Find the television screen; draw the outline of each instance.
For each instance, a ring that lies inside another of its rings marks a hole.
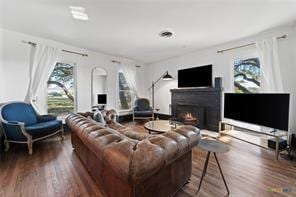
[[[208,65],[206,66],[196,67],[187,69],[183,69],[178,71],[178,86],[179,88],[190,87],[208,87],[212,86],[212,65]]]
[[[98,94],[97,97],[97,103],[100,104],[106,104],[107,102],[107,95],[105,94]]]
[[[247,94],[225,93],[224,104],[224,117],[245,122],[268,127],[281,130],[288,131],[289,119],[289,94]]]

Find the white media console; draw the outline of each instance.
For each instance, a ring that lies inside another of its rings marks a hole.
[[[220,121],[219,126],[219,134],[221,135],[225,135],[230,136],[237,139],[257,146],[265,148],[268,148],[267,143],[266,144],[258,142],[261,140],[258,140],[254,142],[244,137],[246,132],[250,132],[252,134],[275,138],[276,143],[275,148],[275,154],[276,160],[278,160],[279,152],[280,152],[279,147],[279,143],[280,139],[284,139],[288,140],[288,132],[279,130],[275,130],[270,128],[254,125],[246,124],[248,123],[243,123],[238,121],[230,120],[227,119],[225,120]]]

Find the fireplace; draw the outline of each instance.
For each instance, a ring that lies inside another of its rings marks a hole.
[[[219,127],[219,122],[221,119],[221,106],[222,88],[211,88],[177,89],[171,89],[172,96],[171,115],[173,120],[176,120],[186,124],[195,126],[200,129],[206,129],[214,131],[218,131]]]

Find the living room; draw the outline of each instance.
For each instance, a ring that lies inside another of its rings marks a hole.
[[[101,1],[75,1],[63,0],[58,2],[30,0],[25,2],[11,1],[1,1],[0,56],[0,113],[1,120],[0,129],[1,146],[0,161],[0,196],[244,196],[296,196],[296,154],[295,149],[296,115],[296,4],[293,0],[235,1],[231,0],[195,1]]]

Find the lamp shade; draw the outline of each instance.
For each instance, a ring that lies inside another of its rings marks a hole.
[[[164,75],[162,79],[165,80],[172,80],[172,77],[167,71],[165,75]]]

